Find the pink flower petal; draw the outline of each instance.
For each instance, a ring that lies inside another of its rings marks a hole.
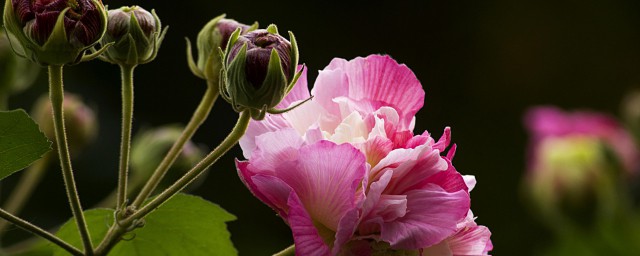
[[[323,71],[334,71],[345,74],[349,81],[330,84],[321,79],[324,73],[319,74],[318,79],[313,90],[315,95],[323,99],[321,104],[328,107],[331,103],[326,99],[332,99],[338,96],[347,96],[359,104],[364,113],[369,112],[365,110],[375,110],[383,106],[390,106],[399,112],[402,125],[407,128],[411,126],[412,119],[423,104],[425,94],[419,81],[410,69],[406,66],[398,63],[389,56],[371,55],[364,58],[356,58],[348,62],[340,59],[334,59]],[[344,89],[334,90],[339,86],[344,88],[348,87],[347,95]],[[335,74],[335,72],[326,72],[326,74]]]
[[[292,230],[295,245],[296,255],[300,255],[323,256],[330,255],[329,241],[325,241],[318,231],[305,207],[295,193],[292,193],[288,203],[290,208],[289,214],[287,218],[287,221]]]
[[[382,240],[389,242],[394,249],[402,249],[411,250],[423,248],[431,246],[440,242],[451,235],[456,231],[456,224],[465,217],[469,209],[470,201],[468,193],[464,191],[449,193],[437,186],[433,185],[423,190],[415,190],[407,192],[408,210],[405,216],[393,222],[383,223],[381,231],[381,236]]]
[[[331,230],[336,231],[341,217],[356,206],[355,198],[356,192],[366,172],[366,164],[365,159],[361,152],[349,144],[337,145],[328,141],[321,141],[315,144],[302,147],[299,151],[300,158],[296,161],[283,163],[276,170],[276,175],[293,188],[314,221],[326,227]]]
[[[250,159],[252,155],[256,148],[256,143],[255,138],[260,135],[264,133],[276,131],[282,129],[288,128],[292,128],[292,125],[281,115],[274,115],[269,114],[261,121],[251,120],[248,127],[246,133],[240,138],[239,144],[243,152],[243,154],[246,159]]]
[[[296,131],[290,128],[286,128],[273,132],[267,132],[256,137],[256,148],[252,155],[251,160],[251,164],[263,170],[275,170],[281,163],[294,160],[298,158],[298,150],[304,143],[303,139],[298,135]]]
[[[490,239],[491,233],[487,227],[483,226],[477,226],[473,227],[469,227],[462,230],[457,233],[449,239],[448,238],[448,243],[454,255],[487,255],[487,252],[492,249],[492,245]]]

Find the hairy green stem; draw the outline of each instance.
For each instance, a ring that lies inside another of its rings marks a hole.
[[[28,169],[24,170],[20,179],[13,190],[8,197],[3,207],[4,210],[10,213],[18,215],[22,209],[28,198],[29,198],[36,187],[40,182],[46,170],[47,165],[48,165],[51,153],[47,153],[42,159],[40,159],[31,165]],[[5,221],[0,221],[0,238],[4,235],[6,229],[5,229],[9,222]]]
[[[208,87],[199,105],[187,125],[178,139],[172,146],[136,198],[131,205],[136,208],[140,207],[156,188],[157,186],[183,150],[184,146],[191,138],[201,125],[207,118],[219,94],[218,85],[208,82]]]
[[[224,140],[211,152],[201,161],[176,182],[148,203],[131,215],[120,221],[116,220],[117,223],[111,228],[101,243],[96,249],[96,254],[101,255],[105,254],[118,242],[125,231],[130,226],[136,221],[143,218],[150,213],[159,207],[180,191],[198,177],[203,171],[207,169],[219,159],[223,155],[234,146],[245,133],[251,118],[249,111],[244,111],[241,114],[234,128]]]
[[[93,255],[93,250],[89,233],[76,187],[69,152],[64,120],[63,105],[64,98],[63,79],[63,70],[61,65],[52,65],[48,67],[49,71],[49,91],[52,107],[54,128],[58,154],[67,195],[73,215],[77,225],[84,247],[85,255]]]
[[[0,209],[0,217],[14,224],[24,230],[39,236],[55,244],[64,249],[73,255],[81,256],[85,254],[78,249],[52,234],[26,221],[15,216],[8,212],[3,209]]]
[[[133,73],[136,66],[120,65],[121,70],[122,92],[122,118],[121,133],[120,156],[118,178],[118,189],[116,209],[120,210],[120,209],[124,208],[127,200],[127,183],[129,163],[132,125],[134,96],[133,87]]]
[[[292,245],[275,254],[272,255],[274,256],[291,256],[295,255],[295,245]]]

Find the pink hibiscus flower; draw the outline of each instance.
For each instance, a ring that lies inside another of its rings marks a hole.
[[[315,98],[296,109],[281,115],[270,115],[260,122],[252,121],[240,144],[248,161],[237,161],[238,174],[253,194],[276,211],[292,229],[297,255],[370,254],[377,249],[418,251],[439,243],[461,231],[459,224],[464,221],[469,209],[470,202],[467,185],[463,176],[457,172],[451,163],[455,150],[455,146],[443,155],[450,142],[450,131],[448,127],[437,143],[427,132],[414,137],[413,130],[416,112],[423,106],[424,92],[418,80],[410,69],[387,56],[373,55],[352,60],[335,59],[319,74],[312,92]],[[305,73],[294,89],[277,107],[283,108],[309,98]],[[369,250],[361,250],[362,254],[354,253],[364,247]]]
[[[605,178],[612,173],[615,168],[621,169],[621,173],[627,175],[635,175],[638,171],[639,163],[639,152],[630,134],[613,117],[600,113],[581,111],[567,113],[554,107],[537,107],[530,110],[525,117],[525,125],[531,135],[531,141],[529,150],[527,179],[533,198],[543,204],[550,205],[564,197],[571,198],[580,198],[587,195],[589,190],[595,189],[598,185],[597,181]]]

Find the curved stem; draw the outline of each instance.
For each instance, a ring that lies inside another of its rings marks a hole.
[[[30,223],[11,214],[3,209],[0,209],[0,217],[16,225],[24,230],[44,238],[64,249],[73,255],[81,256],[85,254],[76,248],[52,234]]]
[[[219,94],[218,86],[209,82],[208,87],[199,105],[187,125],[178,139],[172,146],[161,162],[140,192],[132,204],[136,208],[140,207],[156,188],[157,186],[183,150],[185,144],[189,141],[200,126],[207,118]]]
[[[47,165],[48,165],[51,153],[47,153],[44,157],[34,163],[26,170],[24,170],[22,176],[9,196],[3,207],[4,210],[10,213],[19,214],[27,200],[29,198],[36,187],[40,182],[46,170]],[[5,221],[0,221],[0,237],[4,236],[5,229],[9,222]]]
[[[65,129],[63,106],[64,94],[62,74],[62,66],[58,65],[53,65],[48,67],[49,71],[49,91],[52,107],[54,128],[58,154],[64,180],[67,195],[71,209],[82,239],[86,255],[93,255],[93,250],[89,233],[83,213],[73,174]]]
[[[189,171],[171,186],[130,216],[118,222],[109,231],[101,243],[96,249],[96,254],[100,255],[105,254],[116,244],[124,232],[126,228],[133,224],[133,222],[142,218],[159,207],[173,196],[179,192],[199,176],[203,171],[207,169],[236,144],[245,132],[251,119],[249,111],[242,112],[234,128],[222,142],[200,162]]]
[[[275,254],[272,255],[275,256],[287,256],[291,255],[291,256],[295,255],[295,245],[292,245]]]
[[[121,70],[122,92],[122,116],[121,135],[120,154],[118,182],[118,189],[116,209],[124,208],[127,198],[127,184],[130,150],[132,124],[134,95],[133,88],[133,73],[136,66],[120,65]]]

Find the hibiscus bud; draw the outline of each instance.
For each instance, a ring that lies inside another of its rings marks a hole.
[[[296,73],[298,61],[298,53],[294,35],[290,33],[291,42],[278,34],[276,26],[272,25],[266,30],[256,30],[243,35],[236,33],[232,35],[224,55],[224,87],[222,91],[223,98],[232,104],[235,110],[239,112],[249,108],[255,120],[263,116],[265,111],[273,109],[286,95],[291,89],[299,76],[300,72]]]
[[[220,49],[226,49],[227,44],[232,33],[239,28],[242,35],[257,28],[258,24],[256,23],[250,26],[240,23],[232,19],[226,19],[224,14],[209,21],[201,30],[198,35],[197,40],[198,58],[197,63],[193,62],[192,57],[189,56],[190,67],[194,73],[201,78],[218,83],[221,65]],[[189,48],[188,50],[189,54],[191,51]]]
[[[135,65],[151,62],[155,57],[166,32],[166,28],[162,32],[160,20],[153,9],[150,13],[139,6],[125,7],[108,11],[108,22],[106,34],[101,40],[101,44],[105,45],[112,42],[115,44],[107,49],[103,56],[103,60],[116,64],[127,65]]]
[[[5,5],[4,14],[4,21],[6,29],[15,36],[19,42],[25,57],[37,63],[44,65],[60,65],[79,62],[83,56],[85,51],[94,45],[102,36],[106,29],[106,12],[101,0],[8,0]]]
[[[33,84],[38,75],[40,68],[38,65],[19,57],[13,51],[9,37],[4,31],[0,29],[0,98],[2,95],[6,96],[20,92],[26,89]]]
[[[66,92],[63,104],[63,109],[65,120],[65,125],[70,149],[73,155],[80,152],[95,139],[98,127],[96,117],[92,109],[83,103],[80,96]],[[50,140],[55,142],[55,137],[51,104],[48,95],[42,95],[36,102],[33,108],[32,113],[33,118],[39,125],[40,129]]]
[[[131,150],[132,184],[143,184],[151,175],[175,142],[181,135],[184,128],[178,125],[168,125],[160,127],[142,131],[136,134],[133,140]],[[168,172],[159,187],[161,189],[166,187],[179,178],[201,160],[204,156],[204,150],[189,140],[185,145],[182,151]],[[202,178],[197,179],[202,181]]]

